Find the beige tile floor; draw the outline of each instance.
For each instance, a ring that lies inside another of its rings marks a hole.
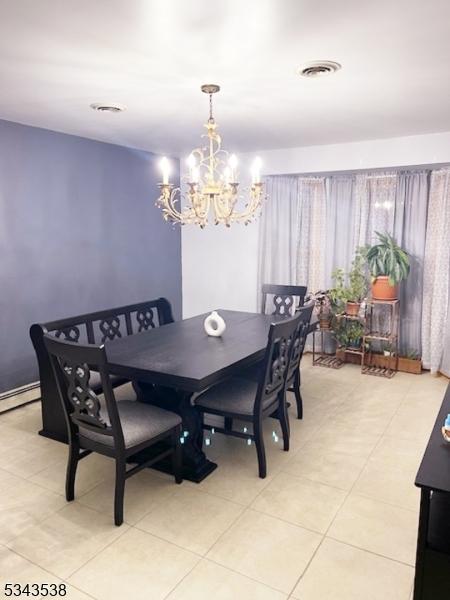
[[[268,478],[258,479],[255,450],[243,440],[214,435],[207,453],[220,467],[200,485],[187,482],[177,487],[169,477],[147,469],[127,482],[124,526],[117,528],[112,523],[113,464],[109,459],[93,455],[79,464],[76,501],[67,505],[63,496],[66,447],[36,435],[40,423],[37,403],[0,416],[0,577],[2,598],[4,582],[68,583],[68,600],[160,599],[279,600],[290,598],[301,600],[409,600],[412,587],[419,494],[412,483],[448,381],[443,378],[399,374],[391,381],[361,375],[351,364],[337,371],[311,366],[311,358],[306,355],[302,368],[305,420],[297,421],[291,413],[291,450],[287,453],[271,438],[273,429],[281,436],[274,420],[266,422]]]

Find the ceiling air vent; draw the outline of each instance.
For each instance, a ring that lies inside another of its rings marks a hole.
[[[125,106],[120,104],[114,103],[93,103],[89,105],[92,109],[98,112],[102,112],[117,113],[122,112],[127,109],[126,108]]]
[[[312,61],[301,66],[298,70],[298,74],[304,77],[311,78],[324,76],[329,75],[339,70],[342,66],[338,63],[333,61]]]

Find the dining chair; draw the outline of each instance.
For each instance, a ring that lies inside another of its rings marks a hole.
[[[173,469],[176,483],[182,483],[181,468],[181,418],[177,414],[148,404],[126,399],[116,401],[109,375],[107,358],[104,346],[85,345],[59,340],[50,334],[46,334],[43,339],[49,354],[68,430],[69,450],[65,488],[67,502],[75,499],[75,480],[78,462],[93,452],[101,454],[115,459],[116,470],[114,504],[114,521],[117,526],[122,525],[125,483],[126,479],[152,464],[172,455]],[[127,470],[127,460],[133,455],[163,440],[170,440],[170,447],[149,460]],[[100,398],[91,387],[90,380],[91,369],[95,369],[100,375],[104,399]]]
[[[261,312],[265,315],[267,308],[267,302],[268,296],[272,296],[272,301],[274,310],[273,315],[292,316],[297,311],[299,307],[303,306],[307,290],[307,286],[289,285],[262,284],[262,301]]]
[[[231,377],[219,384],[210,388],[196,398],[195,403],[202,416],[204,429],[212,429],[203,422],[205,413],[223,417],[230,426],[214,427],[216,432],[241,438],[254,440],[256,448],[260,478],[265,478],[267,473],[266,459],[263,435],[263,419],[276,412],[283,433],[283,450],[289,451],[289,427],[285,395],[288,374],[301,320],[300,315],[271,324],[260,379],[256,381],[242,377]],[[253,424],[253,433],[234,430],[232,424],[235,419]]]
[[[287,391],[293,392],[295,396],[297,409],[297,419],[303,419],[303,401],[300,390],[301,386],[301,378],[300,365],[304,350],[307,336],[310,331],[310,324],[315,302],[313,300],[297,309],[296,314],[301,317],[301,327],[299,328],[298,337],[287,383]],[[242,373],[242,377],[254,380],[258,380],[261,372],[263,368],[261,362],[247,369]]]
[[[298,329],[298,334],[295,343],[292,359],[289,368],[289,372],[287,378],[287,391],[293,392],[296,398],[297,414],[298,419],[303,419],[303,401],[300,390],[301,384],[301,376],[300,367],[301,361],[305,347],[307,337],[310,331],[310,323],[315,304],[314,299],[298,309],[297,314],[300,318],[300,325]]]

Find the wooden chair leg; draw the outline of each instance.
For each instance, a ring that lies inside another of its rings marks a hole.
[[[303,418],[303,407],[302,398],[300,390],[300,373],[298,372],[295,376],[294,382],[293,389],[295,395],[297,408],[297,416],[298,420]]]
[[[180,442],[180,438],[182,434],[181,426],[175,429],[173,436],[173,443],[174,447],[173,454],[173,470],[175,478],[175,482],[178,484],[181,484],[183,480],[182,475],[182,447]]]
[[[66,473],[66,484],[65,488],[66,498],[67,501],[73,501],[75,496],[74,494],[75,488],[75,481],[77,468],[79,457],[79,446],[78,441],[71,441],[69,445],[69,453],[67,466]]]
[[[224,427],[225,431],[231,431],[233,426],[233,419],[230,417],[225,417],[224,420]]]
[[[263,435],[262,422],[257,420],[254,424],[254,435],[258,461],[259,475],[260,478],[265,478],[267,473],[266,457],[264,443]]]
[[[115,487],[114,510],[114,521],[116,526],[120,526],[123,522],[123,515],[124,499],[126,466],[126,462],[125,457],[121,456],[116,458],[116,474]]]
[[[283,447],[284,451],[289,451],[289,444],[290,430],[288,413],[285,394],[283,394],[279,404],[278,415],[283,437]]]

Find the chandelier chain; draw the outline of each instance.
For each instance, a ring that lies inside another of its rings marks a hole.
[[[210,123],[214,122],[213,112],[213,108],[212,93],[210,93],[209,96],[209,105],[210,109],[209,120]]]

